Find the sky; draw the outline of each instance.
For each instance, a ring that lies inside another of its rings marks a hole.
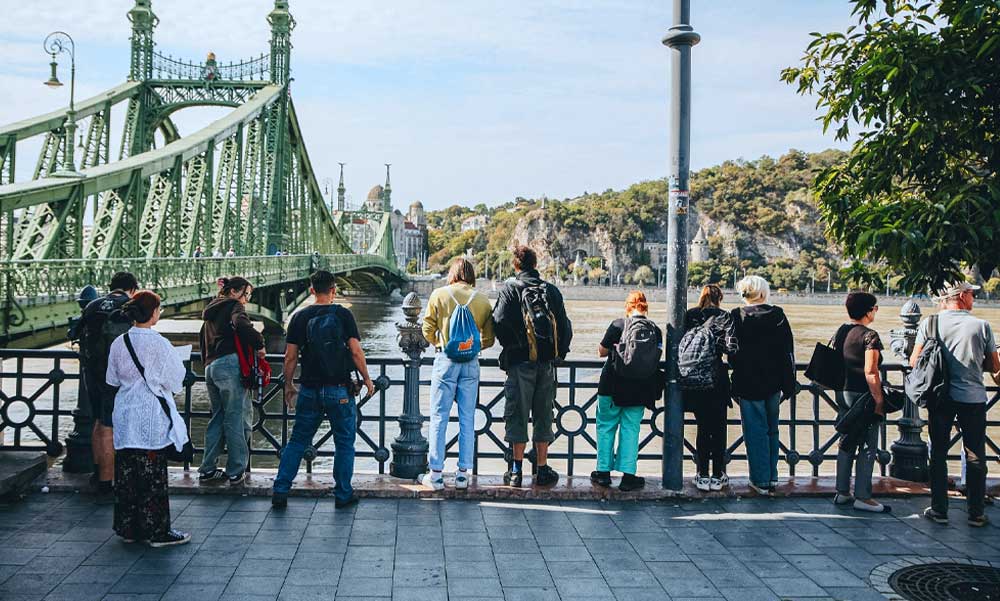
[[[290,9],[298,24],[292,34],[292,94],[313,165],[321,179],[337,178],[338,162],[344,162],[348,197],[359,203],[385,176],[384,163],[392,163],[393,200],[398,209],[420,199],[428,210],[452,205],[497,204],[521,197],[566,198],[666,176],[668,161],[670,51],[660,41],[672,22],[671,3],[665,0],[291,0]],[[703,40],[692,50],[692,169],[732,159],[780,155],[791,148],[812,151],[841,146],[816,123],[815,98],[797,96],[794,88],[778,81],[781,68],[798,63],[812,31],[842,31],[851,21],[847,0],[692,0],[692,24]],[[77,41],[77,98],[87,98],[124,81],[128,72],[131,0],[58,1],[54,0],[0,0],[0,123],[10,123],[67,105],[69,85],[54,91],[44,86],[49,59],[40,46],[46,34],[61,28]],[[160,20],[154,35],[159,52],[199,61],[213,51],[221,63],[268,52],[270,0],[153,0],[152,7]],[[192,133],[225,114],[226,109],[193,107],[174,117],[182,133]],[[18,179],[29,178],[39,141],[19,144]],[[68,72],[61,63],[60,78],[68,81]]]

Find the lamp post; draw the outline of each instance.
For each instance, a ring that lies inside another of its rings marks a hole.
[[[673,0],[674,23],[661,42],[671,49],[671,115],[668,218],[667,309],[668,369],[662,459],[662,487],[671,490],[681,490],[683,485],[684,419],[681,392],[678,382],[677,351],[687,304],[687,226],[689,198],[688,185],[690,160],[691,64],[691,48],[700,41],[700,37],[690,25],[690,0]]]
[[[82,174],[76,171],[74,156],[74,143],[76,127],[75,116],[75,43],[70,35],[61,31],[56,31],[49,34],[43,42],[43,48],[51,56],[50,69],[51,67],[50,77],[44,84],[55,89],[64,85],[57,77],[57,66],[56,55],[62,53],[68,54],[71,62],[70,102],[64,127],[65,133],[65,148],[63,164],[61,168],[51,174],[56,177],[82,177]]]
[[[411,291],[404,300],[402,307],[406,320],[397,324],[399,346],[405,356],[404,363],[405,381],[403,410],[399,419],[400,433],[392,444],[392,461],[390,465],[390,474],[395,477],[414,480],[419,474],[427,472],[428,458],[428,441],[423,437],[421,430],[424,419],[420,411],[419,377],[420,373],[420,357],[429,344],[422,335],[419,317],[421,303],[416,293]]]

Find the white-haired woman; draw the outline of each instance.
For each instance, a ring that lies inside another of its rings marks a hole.
[[[733,369],[731,392],[740,407],[745,445],[749,464],[751,488],[760,495],[772,495],[778,482],[779,434],[778,425],[780,399],[792,398],[795,391],[795,372],[793,338],[789,323],[781,308],[768,304],[770,287],[764,277],[748,276],[739,282],[737,289],[746,306],[732,310],[739,347],[738,352],[729,357]]]

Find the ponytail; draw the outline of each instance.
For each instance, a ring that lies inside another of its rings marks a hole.
[[[247,287],[252,287],[251,283],[243,277],[236,276],[234,277],[221,277],[216,281],[219,288],[218,296],[223,297],[228,296],[230,292],[237,291],[245,291]]]

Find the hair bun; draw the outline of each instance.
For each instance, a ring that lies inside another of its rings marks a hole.
[[[217,282],[218,287],[221,289],[225,288],[229,281],[229,278],[225,277],[221,277],[219,278],[218,278],[216,284]]]

